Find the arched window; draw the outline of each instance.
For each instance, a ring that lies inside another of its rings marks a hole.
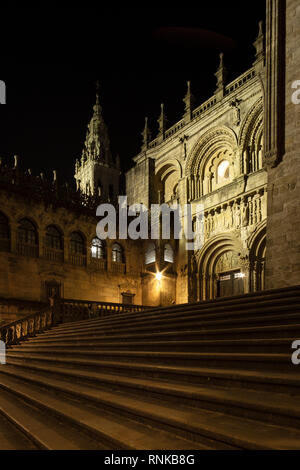
[[[32,222],[30,220],[26,219],[22,219],[19,223],[18,232],[18,242],[24,244],[31,245],[33,246],[38,244],[38,238],[36,228]]]
[[[79,254],[84,255],[86,254],[85,243],[84,237],[78,232],[72,232],[70,239],[70,253],[73,254]]]
[[[171,263],[175,262],[174,261],[174,254],[172,246],[170,244],[166,244],[164,248],[164,261]]]
[[[112,247],[112,262],[122,263],[123,261],[123,252],[122,248],[119,244],[115,243]]]
[[[227,160],[223,160],[218,166],[217,171],[217,183],[219,184],[223,184],[227,182],[228,182],[230,176],[229,171],[229,163]]]
[[[153,243],[149,243],[147,247],[147,249],[145,255],[145,264],[147,265],[155,262],[156,260],[156,253],[155,244]]]
[[[24,218],[20,220],[18,228],[17,237],[18,242],[17,247],[18,253],[25,256],[36,257],[38,256],[38,236],[36,228],[34,224],[29,220]]]
[[[0,213],[0,251],[10,251],[10,230],[9,219],[2,213]]]
[[[100,239],[96,237],[92,241],[91,252],[92,258],[103,259],[105,258],[105,248],[103,240]]]
[[[55,226],[51,225],[46,228],[46,234],[45,243],[47,248],[58,250],[62,250],[63,248],[63,241],[62,236],[60,232]]]

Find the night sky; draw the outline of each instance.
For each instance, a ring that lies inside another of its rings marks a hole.
[[[72,181],[75,159],[80,157],[87,126],[95,99],[95,80],[100,80],[100,100],[105,121],[108,127],[113,153],[119,153],[123,170],[130,168],[132,158],[140,149],[145,116],[149,117],[153,139],[157,132],[157,120],[160,110],[160,103],[164,101],[169,127],[182,117],[184,106],[182,100],[186,91],[186,81],[191,80],[192,90],[196,98],[196,106],[211,96],[216,88],[215,72],[218,66],[220,52],[224,52],[230,81],[251,66],[254,59],[253,42],[257,36],[259,20],[265,20],[265,0],[254,0],[250,2],[198,2],[207,6],[196,8],[118,8],[101,10],[69,8],[21,8],[1,10],[1,56],[0,79],[7,83],[7,104],[0,106],[0,155],[5,163],[12,164],[14,154],[19,154],[23,169],[31,168],[36,174],[42,172],[49,176],[52,169],[58,170],[59,179]]]

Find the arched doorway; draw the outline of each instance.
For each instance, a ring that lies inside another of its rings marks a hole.
[[[198,300],[214,299],[214,298],[241,294],[247,291],[247,282],[248,274],[245,270],[240,257],[242,250],[241,242],[228,235],[219,235],[204,245],[200,252],[198,265],[199,279]]]
[[[217,290],[216,297],[225,297],[229,296],[238,295],[244,293],[244,280],[245,274],[241,270],[240,260],[238,254],[233,251],[225,251],[219,258],[216,264],[215,270],[217,281]]]

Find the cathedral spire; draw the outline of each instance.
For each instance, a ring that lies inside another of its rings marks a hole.
[[[119,192],[120,162],[118,158],[116,162],[112,157],[109,138],[107,128],[102,115],[102,108],[100,103],[99,92],[100,86],[98,80],[96,83],[96,96],[95,103],[93,107],[93,115],[87,127],[86,137],[82,152],[81,159],[76,161],[75,166],[76,188],[86,194],[93,195],[99,195],[101,192],[101,197],[105,200],[115,200]]]
[[[192,114],[194,107],[195,100],[194,96],[191,91],[191,83],[189,80],[187,83],[187,91],[185,97],[184,96],[183,101],[185,104],[185,111],[184,118],[188,123],[192,118]]]
[[[148,117],[145,117],[145,125],[142,134],[141,134],[143,138],[142,151],[145,151],[148,147],[148,145],[151,139],[151,133],[148,124]]]
[[[96,101],[93,107],[93,115],[91,120],[88,126],[86,138],[84,146],[83,152],[87,159],[88,160],[104,161],[108,163],[112,161],[111,160],[110,143],[106,125],[105,125],[102,114],[102,110],[99,99],[99,92],[100,86],[98,80],[96,83]]]

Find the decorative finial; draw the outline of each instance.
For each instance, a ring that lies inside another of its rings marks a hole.
[[[219,68],[220,68],[224,66],[224,54],[223,52],[219,54],[220,59],[220,63]]]
[[[100,83],[98,79],[95,83],[96,91],[96,104],[99,104],[99,97]]]
[[[183,117],[184,117],[185,121],[190,121],[192,118],[192,112],[194,108],[194,105],[195,99],[192,93],[191,92],[191,82],[189,81],[187,81],[187,91],[185,97],[184,96],[183,101],[185,104],[185,113]]]
[[[224,95],[226,83],[227,73],[226,69],[224,65],[224,54],[220,53],[219,57],[220,61],[218,69],[216,73],[215,72],[215,76],[217,79],[217,87],[216,91],[217,99],[222,99]]]
[[[257,67],[260,71],[261,67],[263,67],[264,63],[264,38],[263,27],[263,23],[261,20],[259,23],[259,28],[258,35],[256,39],[253,44],[255,48],[256,51],[255,56],[255,61],[253,65]]]
[[[164,109],[164,103],[161,103],[161,112],[159,117],[157,121],[159,125],[159,135],[165,136],[164,135],[166,128],[167,121]]]
[[[151,138],[151,133],[149,129],[148,122],[148,117],[145,117],[145,125],[142,133],[143,141],[142,150],[146,150],[148,147],[149,142]]]

